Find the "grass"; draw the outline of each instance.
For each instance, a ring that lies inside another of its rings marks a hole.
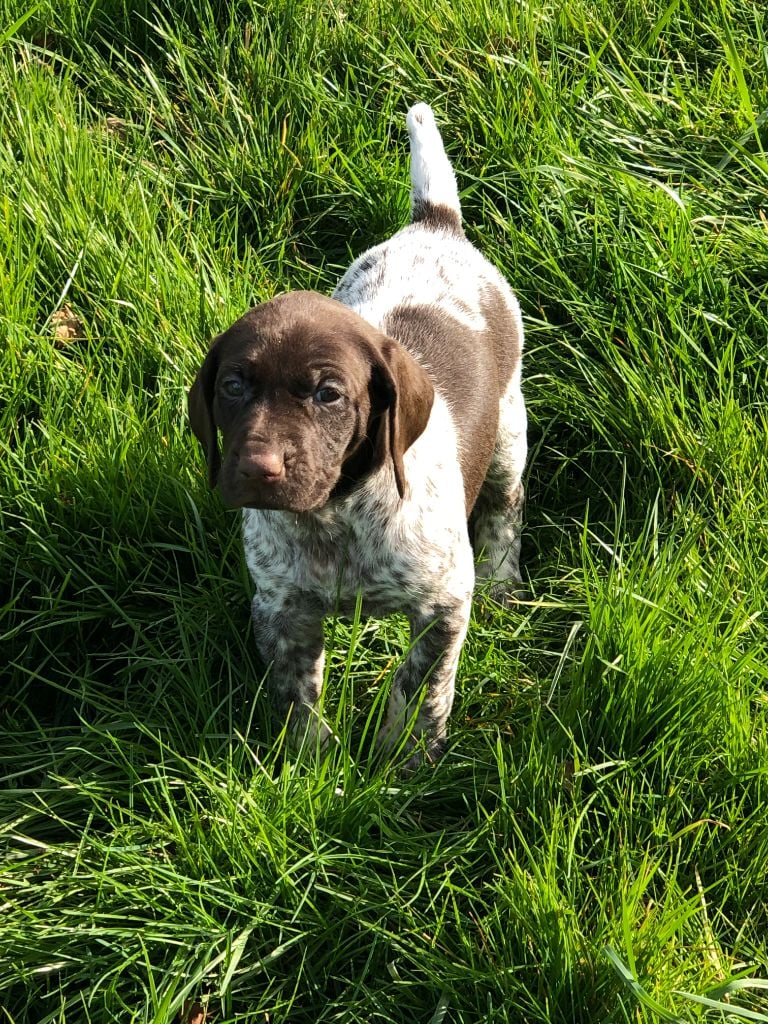
[[[768,646],[764,617],[768,584],[767,364],[768,298],[768,24],[761,3],[690,0],[531,0],[527,3],[306,0],[60,4],[0,0],[0,604],[2,608],[0,1017],[11,1024],[198,1021],[309,1022],[571,1022],[768,1020]],[[400,620],[329,623],[327,707],[344,741],[324,762],[291,760],[270,723],[262,675],[248,632],[248,586],[234,516],[207,490],[200,455],[185,422],[185,393],[210,336],[251,304],[292,286],[329,290],[351,255],[390,233],[408,217],[405,109],[417,99],[433,103],[458,172],[469,234],[514,283],[526,317],[531,454],[523,557],[533,597],[518,608],[475,617],[463,656],[449,754],[406,780],[370,756],[374,725],[405,638]],[[81,327],[55,345],[53,314],[67,303]]]

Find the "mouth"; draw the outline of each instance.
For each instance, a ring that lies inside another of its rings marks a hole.
[[[247,502],[238,507],[254,510],[277,511],[283,511],[293,513],[304,513],[317,511],[325,505],[324,501],[317,502],[312,504],[304,503],[279,502],[275,501],[269,502],[265,501],[263,502]]]
[[[273,482],[266,482],[253,479],[246,479],[240,474],[226,472],[219,477],[218,488],[221,498],[226,506],[231,509],[246,508],[251,510],[280,511],[296,513],[316,511],[322,508],[327,502],[332,490],[332,481],[317,478],[306,480],[289,475]]]
[[[317,511],[327,503],[328,497],[327,493],[317,496],[281,494],[273,492],[268,494],[240,496],[222,496],[229,508],[245,508],[255,510],[282,511],[297,513]]]

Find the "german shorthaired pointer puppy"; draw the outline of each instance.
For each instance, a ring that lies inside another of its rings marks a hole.
[[[407,113],[411,150],[411,223],[387,241],[368,250],[353,263],[330,298],[309,291],[284,294],[253,308],[215,339],[189,393],[190,422],[206,453],[210,481],[229,507],[242,508],[245,555],[254,586],[253,621],[257,646],[270,671],[271,690],[277,714],[290,717],[293,728],[326,741],[330,732],[318,713],[324,662],[322,621],[325,614],[353,612],[359,596],[364,614],[406,613],[412,630],[412,646],[395,675],[381,739],[393,746],[405,728],[415,761],[440,755],[453,699],[457,665],[468,624],[475,573],[472,546],[480,557],[479,574],[492,578],[497,598],[517,585],[527,419],[521,389],[522,324],[518,304],[505,279],[464,237],[456,182],[430,107],[420,103]]]

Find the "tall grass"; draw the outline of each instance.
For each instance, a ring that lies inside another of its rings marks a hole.
[[[417,4],[409,0],[146,3],[0,0],[0,605],[2,609],[0,947],[0,1009],[9,1024],[195,1020],[381,1022],[768,1020],[768,648],[764,618],[768,580],[767,330],[768,326],[768,25],[760,3],[669,0]],[[251,304],[292,286],[329,290],[351,256],[401,226],[408,212],[405,110],[416,99],[433,103],[458,175],[469,235],[513,282],[525,313],[531,452],[523,558],[532,598],[514,609],[478,612],[463,655],[448,755],[406,779],[371,754],[374,724],[406,638],[401,620],[330,622],[327,706],[343,740],[325,761],[289,758],[271,720],[248,625],[248,587],[234,515],[209,492],[185,419],[185,393],[210,337]],[[67,304],[76,322],[71,337],[57,337],[55,313]]]

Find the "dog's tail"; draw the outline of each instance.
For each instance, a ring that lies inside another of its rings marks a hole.
[[[431,108],[424,102],[410,108],[406,120],[410,138],[411,158],[411,221],[427,227],[461,233],[461,209],[455,177],[449,161]]]

